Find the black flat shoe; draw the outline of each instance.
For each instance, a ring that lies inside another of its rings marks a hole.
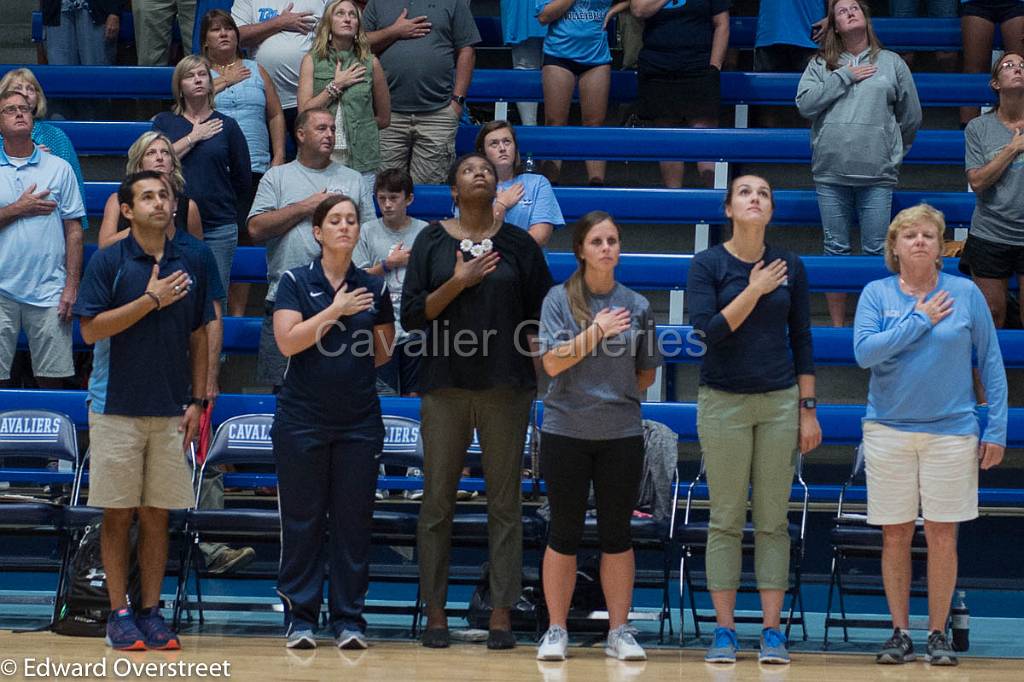
[[[448,628],[428,628],[423,633],[421,640],[422,646],[429,648],[448,648],[450,645],[450,637]]]
[[[516,638],[510,630],[502,629],[491,629],[488,631],[487,648],[493,650],[505,650],[514,648],[516,645]]]

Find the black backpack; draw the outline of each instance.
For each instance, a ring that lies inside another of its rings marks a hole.
[[[69,570],[64,592],[57,597],[57,616],[51,628],[56,633],[70,636],[105,637],[107,621],[110,611],[106,577],[102,562],[100,539],[102,517],[97,517],[84,528],[70,562]],[[137,523],[131,529],[129,537],[130,557],[128,585],[129,602],[136,606],[141,605],[141,578],[136,558],[137,536]]]

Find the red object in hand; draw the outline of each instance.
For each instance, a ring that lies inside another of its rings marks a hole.
[[[204,411],[200,418],[199,431],[199,441],[196,453],[196,463],[201,466],[205,461],[208,451],[210,445],[212,429],[212,414],[213,406],[211,403]]]

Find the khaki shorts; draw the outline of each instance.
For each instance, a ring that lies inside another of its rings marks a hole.
[[[17,344],[19,330],[24,329],[28,340],[34,376],[48,378],[61,378],[74,376],[71,323],[60,321],[56,307],[42,307],[25,304],[0,295],[0,380],[10,379],[10,372]]]
[[[968,521],[978,517],[978,438],[974,436],[943,435],[903,431],[870,421],[863,425],[863,443],[867,481],[868,523],[874,525],[896,525],[916,520],[920,511],[925,520],[945,523]]]
[[[177,430],[181,417],[133,417],[117,415],[106,415],[89,411],[90,436],[89,505],[106,508],[126,508],[147,507],[166,509],[190,508],[194,505],[191,471],[182,447],[183,435]]]

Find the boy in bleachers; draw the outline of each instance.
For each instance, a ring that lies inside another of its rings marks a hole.
[[[425,221],[410,217],[407,212],[414,199],[412,177],[403,169],[387,169],[378,175],[375,188],[377,202],[381,212],[381,218],[364,223],[353,257],[355,265],[374,275],[385,277],[397,320],[406,268],[414,241],[421,230],[428,225]],[[378,377],[399,395],[407,396],[416,394],[418,357],[409,352],[409,335],[396,320],[396,345],[390,362],[378,368]]]

